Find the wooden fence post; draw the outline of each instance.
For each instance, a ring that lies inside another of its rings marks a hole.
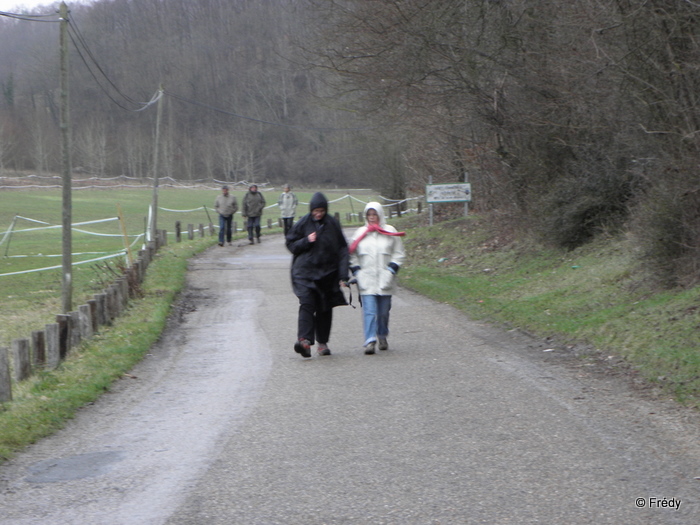
[[[205,235],[204,230],[204,226],[201,222],[199,225],[198,232],[199,230],[199,235],[202,239]]]
[[[100,326],[107,325],[106,304],[106,293],[101,293],[99,294],[95,294],[94,297],[96,303],[97,317],[97,321]]]
[[[58,323],[54,323],[45,325],[46,339],[46,367],[49,369],[54,369],[59,366],[61,359],[60,334],[60,327]]]
[[[79,346],[82,338],[81,330],[81,326],[80,319],[78,311],[70,312],[70,340],[69,347],[72,348]]]
[[[31,376],[32,369],[31,367],[30,344],[27,338],[13,340],[12,347],[14,366],[15,381],[19,382],[24,380]]]
[[[31,338],[32,342],[33,358],[33,367],[43,367],[46,362],[46,353],[45,332],[42,330],[38,330],[36,331],[32,331]]]
[[[118,296],[118,287],[114,283],[108,287],[108,298],[110,318],[110,322],[114,321],[120,315],[121,311],[120,307],[122,302]]]
[[[175,226],[175,234],[176,242],[181,242],[181,223],[180,221],[176,221]]]
[[[193,240],[194,238],[194,228],[193,224],[188,224],[188,238],[189,240]]]
[[[93,336],[93,326],[92,317],[90,311],[90,306],[86,304],[84,305],[80,305],[78,309],[79,314],[80,328],[81,334],[83,339],[91,339]]]
[[[0,403],[8,402],[12,400],[12,388],[10,372],[8,348],[0,347]]]
[[[91,299],[87,301],[89,308],[90,319],[92,326],[92,331],[93,335],[97,333],[99,329],[98,307],[96,299]]]
[[[62,361],[67,356],[69,348],[70,336],[70,316],[65,314],[58,314],[56,317],[56,321],[58,325],[59,356]]]
[[[142,284],[145,278],[145,267],[144,263],[142,259],[139,259],[137,262],[138,284]]]

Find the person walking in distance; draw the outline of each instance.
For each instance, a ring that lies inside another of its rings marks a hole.
[[[229,193],[229,188],[227,184],[222,186],[221,194],[216,197],[214,207],[215,211],[219,214],[219,246],[224,246],[224,239],[231,245],[232,243],[232,219],[238,208],[237,200],[235,196]]]
[[[299,301],[297,332],[297,340],[294,345],[294,350],[305,358],[311,357],[310,348],[316,340],[318,354],[324,356],[331,354],[328,344],[330,337],[334,307],[347,304],[345,297],[340,288],[341,282],[347,282],[348,274],[348,247],[339,222],[328,214],[328,201],[322,193],[318,192],[312,198],[309,205],[310,213],[300,218],[286,236],[286,246],[293,255],[291,267],[291,277],[293,290]]]
[[[364,209],[365,224],[354,233],[349,250],[350,254],[350,270],[358,284],[363,312],[364,353],[368,355],[374,354],[377,346],[381,350],[388,350],[389,318],[392,297],[396,284],[396,276],[405,258],[405,254],[401,237],[405,235],[386,223],[383,207],[378,202],[369,202]]]
[[[286,236],[291,228],[292,227],[298,203],[298,199],[294,193],[290,191],[290,187],[288,184],[284,186],[283,193],[279,196],[278,203],[282,220],[283,220],[284,234]]]
[[[254,245],[254,237],[257,238],[257,242],[260,244],[261,218],[266,202],[263,195],[258,190],[257,185],[254,184],[249,187],[249,190],[244,197],[243,202],[242,215],[247,218],[247,228],[249,243]]]

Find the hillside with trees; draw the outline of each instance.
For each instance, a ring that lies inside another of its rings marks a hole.
[[[162,171],[182,180],[205,178],[283,182],[311,185],[371,185],[391,198],[422,189],[425,183],[470,180],[475,208],[517,231],[523,229],[560,248],[574,249],[602,234],[628,233],[659,282],[669,286],[693,286],[700,277],[700,189],[699,160],[700,3],[689,0],[215,0],[103,0],[71,7],[71,101],[74,165],[95,176],[150,176],[155,110],[145,105],[163,85],[165,96]],[[55,172],[60,161],[57,118],[57,25],[4,17],[0,19],[0,88],[0,169]]]

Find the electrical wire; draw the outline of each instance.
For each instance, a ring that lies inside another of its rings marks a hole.
[[[103,93],[116,105],[125,111],[140,112],[155,104],[164,94],[186,103],[206,108],[210,110],[237,118],[264,124],[293,129],[311,131],[362,131],[376,129],[378,127],[324,127],[288,124],[260,119],[243,115],[184,97],[168,91],[158,90],[148,102],[139,102],[125,94],[118,87],[110,78],[98,62],[73,18],[68,18],[67,23],[67,33],[81,60]],[[23,15],[11,13],[0,12],[0,16],[5,16],[26,21],[61,22],[60,18],[53,20],[42,20],[40,19],[58,15]],[[140,107],[137,109],[131,109],[127,107],[113,97],[98,76],[95,70],[99,72],[102,78],[126,101]]]
[[[122,109],[129,111],[141,111],[152,104],[154,100],[147,102],[139,102],[130,97],[122,92],[116,84],[108,76],[95,57],[78,27],[73,18],[69,18],[67,27],[69,36],[79,56],[91,75],[102,90],[109,99]],[[106,89],[98,79],[93,69],[88,63],[85,56],[81,50],[81,46],[96,69],[100,72],[102,76],[123,99],[132,104],[140,106],[138,109],[130,109],[124,106],[108,93]]]
[[[0,11],[0,17],[3,17],[27,21],[47,23],[57,23],[61,21],[58,13],[42,15],[36,15],[15,13],[5,12]],[[48,18],[50,17],[57,17],[54,19],[48,20],[43,18]]]
[[[175,94],[164,89],[163,94],[172,98],[194,105],[200,106],[216,112],[243,119],[259,123],[282,127],[300,130],[317,131],[362,131],[367,130],[376,129],[379,127],[349,127],[345,128],[331,127],[320,127],[299,125],[295,125],[269,121],[255,118],[239,114],[213,106]]]

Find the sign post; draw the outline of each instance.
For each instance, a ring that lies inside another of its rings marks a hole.
[[[450,184],[427,184],[425,193],[426,197],[426,201],[432,209],[432,205],[436,203],[457,203],[462,202],[466,203],[471,202],[471,183],[452,183]],[[465,203],[465,216],[468,209]],[[432,214],[431,216],[431,226],[432,224]]]

